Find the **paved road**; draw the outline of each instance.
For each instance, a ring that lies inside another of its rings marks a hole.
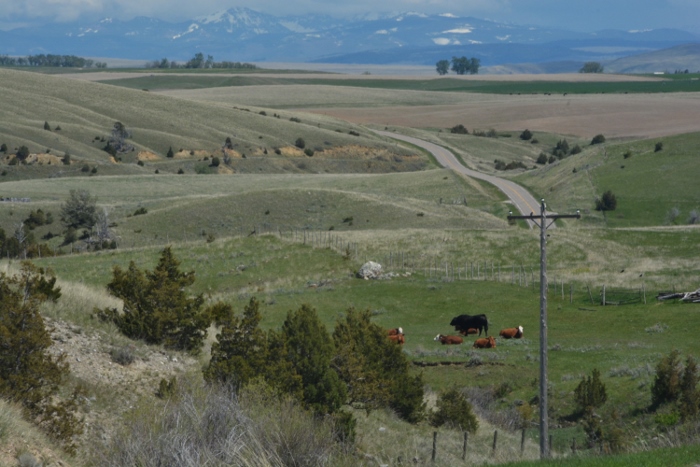
[[[402,135],[390,132],[374,130],[377,134],[407,142],[425,149],[432,153],[437,160],[442,166],[453,170],[468,176],[486,181],[494,185],[502,191],[513,203],[522,215],[530,215],[530,213],[540,214],[540,203],[522,187],[513,182],[493,176],[474,171],[467,168],[462,165],[451,152],[440,146],[417,138]],[[535,225],[528,220],[531,229]],[[550,228],[555,226],[553,223]]]

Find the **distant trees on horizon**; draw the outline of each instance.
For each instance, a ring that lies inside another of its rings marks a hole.
[[[446,75],[451,70],[459,75],[470,74],[477,74],[480,66],[480,59],[472,57],[473,58],[468,58],[464,57],[452,57],[451,61],[445,59],[439,60],[436,64],[436,70],[439,75]]]
[[[172,61],[167,58],[163,58],[159,60],[155,60],[146,64],[146,68],[171,69],[183,68],[186,69],[258,69],[256,65],[249,63],[235,62],[227,61],[215,62],[213,56],[209,55],[205,58],[203,53],[196,53],[193,58],[183,63],[179,63],[173,60]]]
[[[107,68],[107,64],[103,62],[95,62],[94,60],[73,55],[37,54],[39,55],[31,55],[23,57],[11,57],[7,55],[0,55],[0,66],[4,66],[13,67],[13,66],[22,67],[26,66],[33,67],[55,67],[78,68]]]

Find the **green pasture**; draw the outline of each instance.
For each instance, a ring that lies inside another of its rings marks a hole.
[[[446,77],[439,77],[427,79],[396,79],[382,78],[378,79],[366,78],[361,79],[345,78],[293,78],[237,76],[229,77],[199,74],[189,76],[157,75],[146,77],[125,78],[103,81],[109,84],[137,89],[145,89],[153,91],[175,89],[201,89],[215,87],[257,86],[264,85],[291,85],[336,86],[400,90],[444,92],[458,92],[500,94],[589,94],[612,93],[621,94],[632,93],[700,92],[700,81],[689,79],[666,80],[661,78],[657,80],[630,82],[573,82],[517,81],[465,80]]]
[[[501,465],[509,467],[524,467],[533,466],[552,467],[556,466],[577,467],[654,467],[661,466],[690,467],[697,464],[700,454],[700,445],[695,444],[677,447],[648,450],[632,454],[595,456],[596,455],[570,456],[565,458],[540,461],[509,462]]]
[[[260,301],[264,328],[279,328],[287,313],[309,303],[331,330],[336,320],[350,307],[372,310],[375,322],[386,328],[403,326],[407,341],[403,351],[418,365],[430,390],[438,391],[453,386],[497,387],[507,383],[506,396],[498,403],[503,409],[518,401],[530,401],[537,393],[540,300],[538,284],[510,274],[505,266],[496,276],[488,266],[481,265],[479,278],[470,278],[466,272],[448,279],[438,269],[414,268],[391,264],[387,258],[378,258],[394,276],[390,279],[365,281],[353,277],[365,258],[345,258],[343,252],[270,236],[261,236],[173,245],[175,255],[182,261],[181,269],[195,271],[197,280],[191,291],[232,304],[239,313],[253,295]],[[600,306],[601,283],[565,282],[563,294],[556,273],[561,270],[562,243],[558,233],[552,239],[552,272],[548,297],[549,327],[549,370],[553,419],[569,419],[575,411],[572,392],[582,377],[599,368],[608,389],[608,408],[615,407],[627,420],[648,406],[656,361],[675,348],[685,355],[697,355],[700,349],[695,333],[700,323],[700,315],[694,311],[697,305],[655,301],[656,288],[645,290],[646,301],[622,306]],[[109,282],[114,265],[125,269],[132,260],[142,269],[154,269],[161,248],[151,247],[47,258],[35,261],[40,266],[50,267],[62,281],[82,284],[98,292]],[[522,340],[506,341],[499,339],[497,349],[479,350],[471,349],[472,335],[463,346],[443,346],[432,340],[437,333],[455,333],[448,322],[461,313],[473,314],[486,313],[490,320],[490,335],[496,335],[501,328],[522,325],[526,331]],[[88,324],[87,311],[64,310],[61,318]],[[481,250],[497,239],[468,234]],[[626,289],[640,292],[642,281],[629,280]],[[563,430],[555,441],[558,447],[570,436],[571,431]],[[516,228],[513,244],[527,239]],[[536,250],[536,241],[530,242],[531,250]]]

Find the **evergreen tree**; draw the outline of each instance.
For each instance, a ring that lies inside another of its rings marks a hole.
[[[303,395],[303,400],[308,407],[318,414],[335,413],[345,401],[347,393],[346,388],[336,372],[330,366],[334,351],[334,344],[325,327],[318,317],[315,309],[307,305],[303,305],[297,311],[288,313],[287,317],[282,327],[282,333],[285,343],[285,357],[290,363],[295,372],[301,379]]]
[[[222,325],[221,331],[217,336],[217,341],[212,345],[210,362],[204,372],[205,379],[210,382],[216,381],[226,383],[233,383],[236,387],[240,387],[256,377],[263,376],[263,371],[267,357],[267,339],[265,333],[259,327],[261,316],[257,299],[253,297],[245,308],[242,318],[235,316],[229,305],[223,305],[211,313],[217,315],[217,319]]]
[[[679,398],[681,391],[681,377],[682,365],[680,361],[680,352],[674,348],[669,355],[661,359],[656,367],[656,373],[653,384],[651,388],[651,403],[654,410],[663,404],[669,402],[674,402]]]
[[[583,377],[582,380],[574,391],[575,399],[580,409],[584,410],[590,407],[595,408],[602,406],[607,401],[606,387],[600,380],[600,372],[598,369],[594,369],[591,376]]]
[[[23,405],[28,419],[36,421],[56,439],[62,442],[68,451],[74,451],[73,436],[82,432],[81,422],[74,414],[75,400],[58,401],[57,397],[60,386],[70,371],[64,355],[54,357],[48,351],[53,342],[39,310],[41,304],[48,301],[56,302],[61,297],[60,288],[55,286],[56,279],[28,262],[23,262],[20,273],[14,276],[0,274],[0,396]]]
[[[437,410],[432,414],[430,422],[433,426],[438,427],[446,424],[462,431],[467,431],[471,433],[476,433],[478,426],[478,421],[472,410],[472,406],[467,400],[462,393],[455,389],[450,389],[439,396],[436,405]]]
[[[92,197],[87,190],[80,189],[78,190],[70,190],[70,196],[61,207],[61,222],[68,228],[80,229],[79,228],[91,229],[97,220],[96,198]]]
[[[114,308],[96,311],[99,317],[106,320],[113,321],[124,334],[133,339],[142,339],[151,344],[163,344],[167,347],[195,353],[199,351],[206,336],[206,330],[211,322],[211,309],[202,309],[204,301],[202,294],[191,298],[184,290],[195,282],[194,271],[184,272],[179,271],[179,262],[168,246],[162,251],[157,267],[152,271],[140,271],[132,260],[126,272],[116,265],[113,269],[113,278],[107,287],[111,294],[123,300],[123,314]]]
[[[697,384],[699,379],[697,364],[692,356],[688,356],[686,359],[685,367],[681,376],[680,385],[680,393],[679,402],[681,419],[685,421],[696,419],[700,413],[700,393],[697,388]]]

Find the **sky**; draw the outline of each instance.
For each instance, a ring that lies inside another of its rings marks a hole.
[[[428,14],[451,14],[525,25],[552,27],[586,32],[604,29],[637,30],[665,28],[677,28],[700,34],[700,0],[384,0],[379,2],[374,0],[128,0],[0,0],[0,29],[7,30],[30,24],[102,19],[106,17],[125,20],[140,16],[147,16],[174,22],[184,21],[235,7],[243,7],[278,16],[311,13],[326,14],[337,17],[411,11]]]

